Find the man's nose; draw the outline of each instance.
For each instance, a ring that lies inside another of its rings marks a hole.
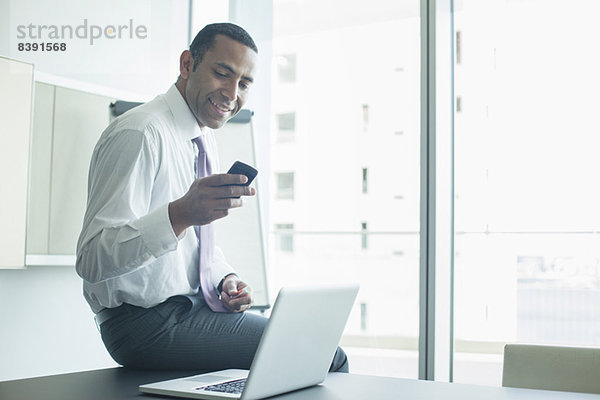
[[[237,99],[238,95],[238,87],[237,82],[233,83],[228,84],[221,89],[221,94],[225,97],[231,102],[235,101]]]

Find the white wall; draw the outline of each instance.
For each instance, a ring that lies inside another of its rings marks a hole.
[[[26,270],[0,270],[0,381],[15,379],[116,366],[105,349],[95,325],[93,315],[81,293],[81,280],[76,274],[73,267],[43,266],[45,267],[30,267]]]
[[[52,1],[30,0],[0,0],[0,55],[35,64],[35,71],[83,83],[109,88],[132,94],[133,100],[149,100],[159,93],[165,92],[178,76],[179,55],[188,45],[188,2],[175,0],[66,0]],[[145,38],[128,36],[129,28],[121,30],[121,38],[108,38],[104,35],[90,44],[89,32],[86,38],[64,38],[54,39],[50,37],[51,26],[57,26],[62,33],[62,26],[71,26],[75,29],[84,24],[87,19],[87,26],[95,25],[101,28],[115,27],[132,24],[135,29],[139,26],[145,27]],[[65,51],[18,51],[18,43],[40,42],[65,43],[67,47]],[[19,38],[19,26],[25,26],[26,38]],[[43,37],[38,40],[37,26],[48,26],[42,29]],[[29,37],[29,23],[34,25],[33,38]]]

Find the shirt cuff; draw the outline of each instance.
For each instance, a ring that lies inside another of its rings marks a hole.
[[[139,231],[148,249],[153,256],[157,258],[166,253],[177,249],[178,239],[174,234],[168,211],[168,203],[133,222],[130,226]]]

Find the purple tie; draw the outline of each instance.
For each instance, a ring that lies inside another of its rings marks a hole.
[[[200,284],[203,295],[206,302],[211,309],[216,312],[225,312],[229,311],[223,305],[212,285],[211,272],[211,263],[213,258],[214,234],[212,223],[200,226],[195,226],[196,233],[198,238],[199,246],[199,266]],[[198,150],[196,174],[196,178],[200,178],[208,176],[212,174],[212,169],[203,143],[200,136],[192,140],[196,143]]]

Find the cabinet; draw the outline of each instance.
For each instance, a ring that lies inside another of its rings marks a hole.
[[[32,104],[33,65],[0,57],[0,203],[0,267],[16,268],[24,267],[25,256],[27,187],[29,164],[30,132]]]
[[[100,135],[109,123],[109,105],[114,99],[107,97],[67,88],[36,82],[35,89],[32,140],[31,185],[29,199],[27,233],[27,255],[74,255],[85,212],[87,197],[87,183],[89,164],[94,147]]]

